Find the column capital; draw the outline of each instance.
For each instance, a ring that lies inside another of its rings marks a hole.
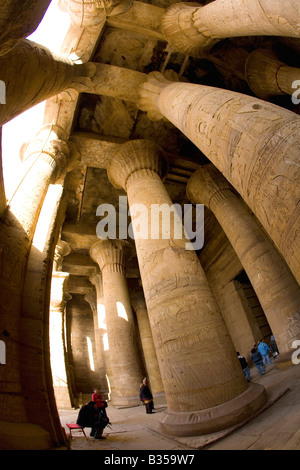
[[[167,161],[163,151],[155,142],[141,139],[127,142],[127,143],[120,145],[117,152],[111,156],[107,170],[108,178],[114,187],[126,190],[129,177],[139,170],[143,170],[154,171],[161,177],[165,176],[167,164]]]
[[[249,54],[245,66],[246,79],[250,88],[255,94],[257,96],[262,99],[268,100],[271,96],[284,94],[278,83],[277,76],[279,69],[285,64],[278,59],[273,52],[262,49],[257,49]]]
[[[30,159],[30,165],[38,159],[48,161],[51,166],[57,166],[52,176],[53,183],[66,171],[68,159],[70,152],[69,147],[67,142],[68,138],[64,129],[57,125],[49,124],[50,125],[43,126],[32,140],[23,144],[20,153],[21,160],[26,163]]]
[[[72,24],[82,28],[94,26],[106,21],[106,16],[114,16],[123,13],[133,6],[133,0],[59,0],[59,7],[61,10],[69,13]]]
[[[63,258],[71,253],[71,249],[70,245],[66,242],[60,239],[55,248],[54,257],[53,270],[54,272],[58,271],[62,271],[62,266]]]
[[[195,171],[192,175],[188,182],[186,193],[190,201],[194,203],[202,203],[211,210],[216,198],[219,202],[224,199],[224,191],[226,191],[226,195],[233,190],[230,184],[216,168],[211,164],[207,164]]]
[[[93,245],[90,250],[90,255],[93,260],[98,264],[101,271],[107,270],[109,272],[115,272],[124,273],[125,269],[125,263],[126,259],[127,249],[129,245],[127,241],[123,240],[114,240],[107,239],[103,240],[100,240]]]
[[[161,26],[162,31],[165,35],[169,43],[177,50],[192,56],[203,56],[203,49],[205,46],[212,45],[212,32],[208,31],[207,32],[204,26],[202,31],[194,25],[194,14],[203,8],[201,4],[180,2],[173,5],[168,8],[162,17]]]
[[[167,86],[179,81],[179,77],[177,73],[171,70],[168,70],[163,73],[155,71],[148,74],[146,80],[140,85],[138,90],[139,98],[137,103],[137,107],[141,110],[147,112],[148,118],[153,121],[164,119],[164,115],[160,113],[158,104],[158,100],[160,96],[162,90]]]

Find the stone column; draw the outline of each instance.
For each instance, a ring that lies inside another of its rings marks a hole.
[[[55,405],[50,367],[49,344],[49,301],[53,254],[64,214],[65,204],[62,187],[58,184],[49,186],[67,169],[68,152],[66,144],[60,139],[63,132],[54,126],[47,129],[47,138],[40,134],[40,148],[32,157],[31,165],[20,184],[5,214],[1,220],[0,240],[3,266],[0,277],[0,288],[1,331],[9,332],[8,352],[11,362],[8,368],[3,371],[4,377],[9,376],[7,394],[3,399],[5,404],[0,411],[0,420],[28,424],[33,423],[41,426],[48,430],[53,445],[59,445],[62,436],[61,427],[56,425],[59,419]],[[25,443],[33,444],[28,438]],[[23,357],[28,358],[24,364]]]
[[[262,99],[268,99],[273,96],[287,94],[292,95],[295,91],[293,84],[296,80],[300,80],[300,68],[288,66],[277,58],[275,55],[268,51],[263,49],[257,49],[250,54],[245,64],[245,73],[248,84],[255,95]]]
[[[150,386],[154,398],[159,398],[164,395],[164,390],[155,349],[146,305],[143,293],[142,291],[136,291],[130,298],[136,314],[145,361]]]
[[[18,224],[20,224],[28,235],[29,239],[32,238],[44,199],[46,195],[49,185],[54,183],[66,171],[69,154],[69,150],[64,130],[58,126],[54,125],[50,125],[42,128],[34,140],[26,144],[23,148],[23,159],[25,168],[24,175],[9,204],[10,210],[13,214]]]
[[[92,76],[95,70],[93,64],[87,64],[75,65],[72,61],[65,57],[56,55],[52,53],[45,47],[28,40],[22,40],[9,53],[4,56],[0,57],[1,80],[5,83],[6,89],[5,104],[0,104],[0,126],[4,124],[26,110],[47,99],[62,92],[68,88],[75,87],[79,83],[81,88],[83,83],[88,82],[90,76]]]
[[[96,353],[95,355],[96,373],[97,379],[95,385],[103,394],[107,395],[107,387],[105,374],[106,374],[103,345],[103,331],[99,325],[98,307],[97,296],[94,289],[83,297],[89,304],[93,313],[94,330],[95,344],[95,349]]]
[[[101,362],[102,372],[98,388],[102,390],[104,394],[108,395],[110,399],[110,393],[111,385],[108,381],[112,374],[110,369],[109,360],[109,352],[107,349],[107,332],[106,317],[104,296],[103,289],[103,284],[101,271],[96,273],[92,275],[89,279],[91,283],[95,289],[96,311],[95,328],[95,338],[96,350]]]
[[[71,403],[68,385],[67,369],[66,362],[65,327],[65,308],[68,297],[67,288],[69,273],[58,271],[53,271],[51,285],[50,311],[49,326],[50,350],[51,367],[53,380],[53,384],[57,407],[60,408],[71,408]]]
[[[286,0],[283,4],[281,0],[244,0],[215,0],[204,6],[186,3],[177,3],[168,8],[162,19],[162,30],[165,34],[168,41],[179,51],[192,55],[199,55],[202,48],[212,44],[217,40],[222,38],[248,36],[276,36],[299,37],[300,7],[297,0]]]
[[[151,119],[167,118],[205,154],[239,193],[261,223],[285,259],[296,279],[300,282],[300,239],[297,235],[299,224],[299,196],[300,162],[299,157],[300,135],[300,118],[294,113],[278,106],[249,96],[227,90],[205,86],[171,81],[158,72],[154,72],[148,75],[148,81],[141,86],[139,107],[147,112]]]
[[[291,351],[292,341],[300,337],[300,288],[287,266],[251,212],[235,193],[232,187],[213,165],[209,164],[194,172],[187,185],[187,194],[190,200],[195,203],[203,203],[212,211],[222,227],[247,274],[250,280],[267,318],[280,350],[283,353]]]
[[[2,0],[0,6],[0,55],[4,55],[11,49],[21,40],[33,33],[42,19],[51,1],[52,0]]]
[[[161,151],[153,141],[137,140],[122,145],[117,153],[112,155],[108,168],[108,178],[116,188],[126,189],[132,219],[138,260],[151,327],[168,407],[168,411],[161,422],[162,430],[173,435],[191,435],[217,431],[240,422],[261,407],[265,400],[264,390],[253,385],[248,386],[237,360],[236,353],[203,271],[195,252],[186,249],[186,240],[172,235],[166,239],[160,231],[157,238],[151,239],[151,220],[144,223],[144,230],[148,229],[148,233],[139,234],[139,224],[133,212],[136,209],[150,215],[152,204],[170,208],[172,203],[159,175],[163,172],[164,162]]]
[[[93,245],[90,252],[92,259],[97,262],[102,273],[103,281],[103,289],[108,340],[110,368],[111,369],[114,386],[112,397],[112,401],[115,406],[134,406],[140,403],[139,398],[139,386],[141,382],[142,374],[135,335],[135,328],[125,273],[125,251],[127,242],[119,240],[112,241],[108,240],[101,240]]]

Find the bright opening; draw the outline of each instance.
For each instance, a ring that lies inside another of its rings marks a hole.
[[[116,302],[118,314],[119,317],[123,318],[127,321],[128,321],[128,317],[124,306],[121,302]]]
[[[87,338],[88,353],[89,357],[90,364],[90,368],[92,371],[96,371],[95,370],[93,355],[93,351],[91,339],[88,336]]]

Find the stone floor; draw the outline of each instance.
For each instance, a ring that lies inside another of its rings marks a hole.
[[[112,423],[112,429],[105,428],[105,440],[96,440],[89,436],[90,429],[86,429],[87,441],[82,434],[75,434],[70,443],[71,450],[102,450],[115,452],[141,450],[147,451],[154,450],[159,451],[234,450],[300,450],[300,365],[295,365],[275,359],[272,365],[266,365],[266,375],[259,376],[255,368],[251,368],[251,380],[264,385],[268,395],[268,401],[263,411],[249,422],[222,432],[203,436],[177,438],[164,435],[160,432],[158,423],[166,406],[157,404],[155,414],[147,415],[143,406],[124,409],[117,409],[110,405],[107,409],[108,414]],[[60,410],[61,423],[65,427],[68,437],[70,433],[65,425],[70,422],[76,422],[78,410]]]

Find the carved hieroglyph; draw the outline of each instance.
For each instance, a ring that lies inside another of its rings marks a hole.
[[[134,224],[137,214],[133,214],[134,207],[144,207],[150,215],[152,204],[172,206],[172,202],[160,178],[164,168],[163,154],[153,141],[137,140],[123,144],[111,158],[108,168],[108,177],[114,187],[126,189],[134,229],[135,241],[139,265],[151,327],[168,406],[168,412],[161,425],[166,432],[179,435],[199,434],[231,425],[231,417],[220,412],[221,420],[209,418],[205,415],[208,408],[221,406],[231,400],[231,410],[235,409],[236,404],[235,399],[241,395],[245,395],[245,403],[251,403],[248,412],[252,407],[252,401],[255,394],[259,407],[264,400],[262,390],[251,390],[252,398],[248,397],[249,390],[237,362],[236,353],[204,273],[195,252],[186,250],[185,238],[163,238],[161,231],[158,237],[153,239],[139,236],[138,225]],[[240,409],[238,413],[240,419],[243,413]],[[222,365],[218,359],[222,354]],[[147,224],[151,224],[150,217]]]
[[[299,235],[300,161],[299,153],[300,145],[300,118],[294,113],[278,106],[252,97],[228,90],[199,85],[169,81],[158,72],[154,72],[148,75],[148,81],[141,85],[139,108],[149,112],[149,117],[158,119],[164,116],[186,135],[212,162],[240,194],[255,214],[282,254],[297,280],[300,282],[300,239]]]
[[[190,200],[196,203],[203,203],[212,211],[220,223],[248,276],[262,306],[276,340],[281,354],[290,351],[292,346],[292,342],[300,336],[300,288],[282,258],[278,253],[251,212],[235,193],[232,187],[213,165],[209,164],[204,166],[193,174],[187,186],[187,194]],[[285,292],[284,297],[281,292]]]

